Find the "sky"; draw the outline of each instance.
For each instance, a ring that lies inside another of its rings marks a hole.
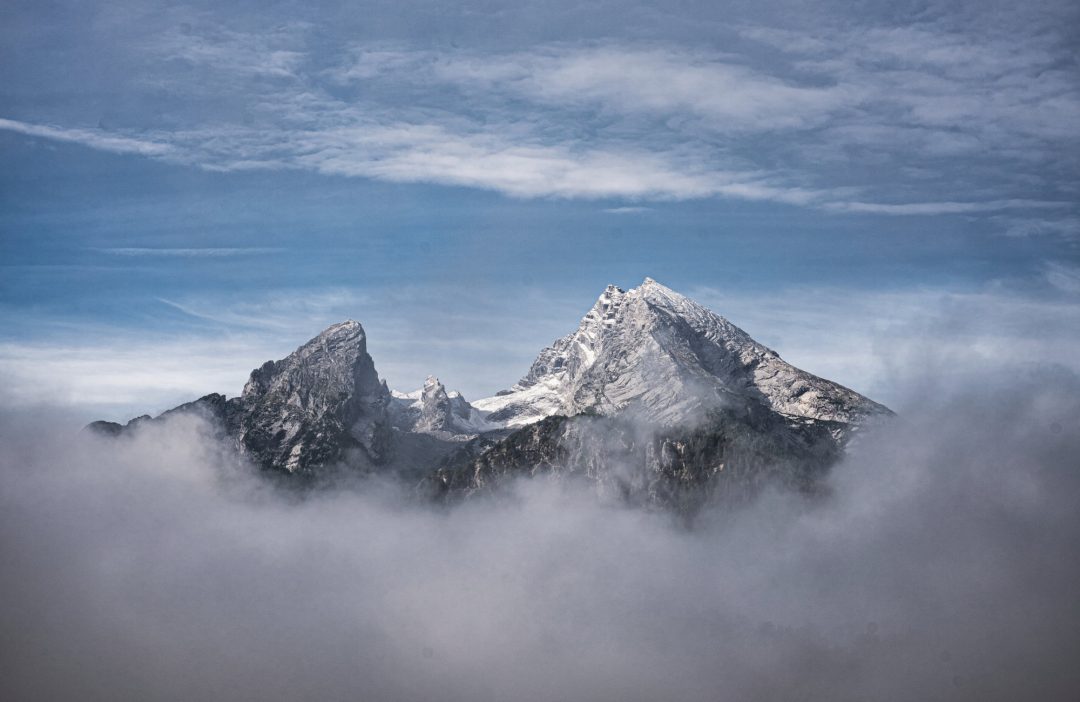
[[[0,375],[6,406],[64,405],[82,417],[118,419],[163,409],[212,391],[236,395],[252,367],[287,353],[334,321],[361,320],[377,367],[395,389],[413,389],[430,373],[472,398],[489,395],[516,382],[540,348],[572,330],[608,282],[631,288],[648,275],[708,305],[795,364],[894,405],[906,397],[893,369],[911,363],[1019,362],[1080,368],[1080,11],[1073,2],[537,2],[12,2],[0,9]]]

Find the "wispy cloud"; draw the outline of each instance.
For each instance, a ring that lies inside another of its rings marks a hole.
[[[1017,237],[1045,236],[1054,237],[1065,240],[1080,240],[1080,217],[1066,215],[1065,216],[1036,218],[1026,217],[1003,217],[995,218],[995,225],[1002,227],[1007,235]]]
[[[145,48],[147,52],[169,59],[218,70],[224,74],[291,79],[295,78],[307,55],[305,45],[305,32],[310,28],[309,24],[294,21],[276,27],[269,31],[256,33],[236,31],[217,25],[184,23],[157,36]]]
[[[1011,200],[994,200],[979,202],[951,202],[953,201],[897,204],[862,202],[831,202],[821,205],[824,209],[847,212],[895,215],[927,215],[990,212],[1011,209],[1025,209],[1029,210],[1067,208],[1073,203],[1065,202],[1043,201],[1013,199]]]
[[[1059,262],[1047,262],[1045,265],[1045,275],[1046,279],[1052,286],[1061,291],[1074,295],[1080,295],[1080,266],[1066,264]]]
[[[1065,66],[1071,59],[1058,44],[1036,36],[1015,47],[1003,36],[960,35],[925,24],[922,29],[866,27],[789,30],[742,26],[732,47],[755,45],[755,51],[693,49],[659,42],[621,41],[544,44],[513,52],[419,49],[406,45],[361,45],[335,56],[318,55],[310,27],[299,23],[256,34],[199,24],[172,29],[146,44],[149,63],[162,69],[179,63],[202,70],[170,75],[171,87],[197,95],[244,95],[243,119],[184,119],[172,128],[141,132],[96,130],[0,120],[1,129],[222,171],[304,169],[332,175],[488,189],[516,197],[625,198],[634,201],[719,197],[870,214],[922,216],[1065,208],[1074,201],[1053,175],[1071,171],[1079,137],[1070,126],[1080,119],[1080,89]]]
[[[66,142],[76,143],[96,149],[117,153],[137,154],[142,156],[165,157],[178,153],[174,145],[153,140],[149,140],[115,134],[104,130],[69,128],[29,123],[10,119],[0,118],[0,129],[30,136]]]
[[[120,256],[135,257],[166,257],[199,258],[234,257],[241,256],[280,253],[285,249],[270,247],[252,247],[230,248],[212,247],[190,248],[156,248],[134,247],[118,247],[97,249],[104,253]]]
[[[629,47],[613,45],[587,48],[553,47],[534,52],[506,55],[493,62],[490,57],[454,57],[428,62],[437,78],[469,86],[520,94],[537,101],[559,105],[590,106],[609,112],[675,114],[704,118],[710,130],[759,131],[806,128],[819,122],[832,112],[858,102],[861,96],[843,84],[798,84],[738,63],[741,57],[705,52],[694,52],[668,47]]]

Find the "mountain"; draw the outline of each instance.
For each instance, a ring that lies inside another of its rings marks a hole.
[[[404,431],[427,434],[448,440],[467,440],[485,432],[500,429],[501,425],[487,422],[484,412],[478,410],[455,391],[448,391],[438,378],[429,375],[422,389],[408,393],[391,391],[391,415],[394,426]]]
[[[338,459],[351,450],[360,452],[363,459],[376,465],[388,461],[390,446],[389,391],[377,375],[373,361],[366,349],[366,336],[360,323],[350,320],[330,327],[281,361],[269,361],[252,373],[244,388],[236,410],[239,416],[235,432],[236,440],[257,463],[268,468],[280,467],[289,472],[304,471]]]
[[[475,407],[486,412],[488,421],[519,427],[553,415],[573,416],[587,411],[607,415],[633,408],[647,418],[665,426],[684,425],[712,409],[754,401],[786,416],[851,423],[869,416],[889,413],[886,408],[844,387],[795,368],[722,317],[647,277],[641,286],[627,291],[609,285],[574,333],[559,339],[540,353],[525,376],[508,391],[474,402]]]
[[[366,346],[366,336],[360,323],[351,320],[333,325],[283,359],[267,362],[252,372],[239,397],[229,399],[214,393],[164,413],[158,420],[183,412],[196,412],[212,422],[222,436],[230,437],[244,456],[265,469],[293,474],[310,474],[322,467],[344,459],[368,467],[386,463],[390,457],[391,427],[389,414],[390,392],[378,376]],[[95,422],[89,428],[115,435],[134,428],[150,417],[139,417],[123,427],[115,423]]]
[[[797,369],[724,318],[649,278],[630,291],[609,285],[573,332],[541,351],[523,378],[509,390],[471,404],[432,375],[416,392],[392,392],[378,375],[361,325],[353,320],[333,325],[280,361],[270,361],[253,371],[239,398],[211,394],[153,418],[143,416],[126,425],[97,421],[88,428],[114,437],[178,413],[199,413],[245,457],[271,474],[308,480],[346,472],[391,474],[415,483],[427,494],[449,499],[493,490],[522,474],[585,482],[601,494],[691,512],[709,499],[743,497],[772,482],[810,491],[861,427],[892,412],[848,388]]]

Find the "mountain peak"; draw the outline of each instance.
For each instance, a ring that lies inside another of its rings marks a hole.
[[[697,303],[657,281],[647,276],[640,286],[631,290],[630,293],[640,296],[649,301],[692,305],[696,307],[701,307]]]
[[[445,440],[458,441],[471,439],[481,432],[500,427],[489,426],[481,414],[457,392],[448,390],[435,375],[428,375],[422,389],[407,393],[392,393],[389,404],[394,426],[406,432],[426,434]]]
[[[375,463],[385,458],[388,429],[385,410],[388,392],[379,378],[366,348],[366,338],[360,322],[348,320],[329,327],[282,360],[269,362],[252,372],[241,396],[245,412],[238,434],[240,445],[258,462],[266,466],[276,466],[294,472],[333,460],[346,447],[359,445]]]
[[[323,339],[352,339],[364,336],[364,331],[362,325],[357,321],[349,319],[332,325],[326,328],[310,341],[313,342]]]
[[[473,403],[477,408],[490,412],[489,419],[515,426],[533,422],[553,414],[571,415],[588,411],[611,414],[635,405],[661,424],[677,424],[701,415],[702,411],[736,402],[764,405],[771,411],[808,419],[853,422],[862,416],[888,410],[846,388],[793,367],[735,325],[696,302],[647,277],[641,285],[628,291],[609,285],[574,333],[557,340],[538,355],[527,375],[508,392]]]

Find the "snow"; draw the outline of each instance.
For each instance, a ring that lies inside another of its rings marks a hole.
[[[509,427],[522,426],[555,414],[573,415],[588,410],[610,413],[634,404],[642,407],[655,420],[665,423],[680,423],[737,396],[766,404],[771,410],[795,417],[852,422],[865,415],[887,412],[885,408],[848,389],[795,368],[727,320],[649,277],[639,287],[626,291],[609,284],[583,319],[575,332],[556,341],[541,352],[524,378],[507,393],[475,401],[472,406],[489,416],[497,414],[499,424]]]
[[[848,389],[795,368],[726,319],[649,277],[638,287],[626,291],[609,284],[572,334],[561,338],[540,352],[525,376],[506,393],[468,403],[458,392],[447,392],[437,377],[428,376],[423,388],[408,393],[392,391],[391,410],[401,428],[458,440],[493,430],[521,427],[556,414],[573,415],[589,410],[607,414],[635,405],[654,421],[671,425],[690,422],[708,409],[731,401],[764,403],[770,410],[798,419],[855,422],[865,416],[889,411]]]

